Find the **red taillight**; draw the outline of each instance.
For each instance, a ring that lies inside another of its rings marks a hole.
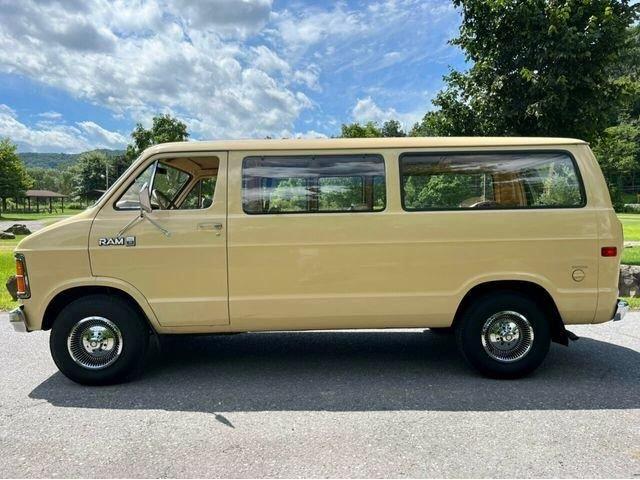
[[[609,246],[607,247],[602,247],[601,250],[601,256],[604,257],[616,257],[617,255],[617,247],[613,246]]]

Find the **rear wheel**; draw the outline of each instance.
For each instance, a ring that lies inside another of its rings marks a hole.
[[[549,323],[543,312],[531,298],[516,292],[501,292],[481,297],[463,312],[456,325],[456,338],[459,349],[467,362],[484,375],[495,378],[517,378],[527,375],[538,367],[547,355],[550,344],[550,328]]]
[[[53,324],[50,339],[50,348],[53,359],[59,369],[65,376],[78,383],[92,385],[112,384],[124,381],[138,373],[143,363],[148,344],[149,334],[146,324],[137,311],[128,303],[120,298],[106,295],[91,295],[73,301],[60,312]]]

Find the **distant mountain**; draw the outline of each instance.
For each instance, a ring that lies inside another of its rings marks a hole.
[[[55,169],[67,167],[75,163],[79,156],[86,152],[74,154],[60,153],[46,153],[27,152],[18,154],[27,167],[37,167],[49,169]],[[97,149],[95,151],[103,153],[108,156],[113,157],[125,153],[121,150]]]

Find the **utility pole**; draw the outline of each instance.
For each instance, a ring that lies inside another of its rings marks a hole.
[[[104,190],[108,190],[109,186],[109,168],[108,164],[105,164],[105,173],[106,185],[106,189]]]

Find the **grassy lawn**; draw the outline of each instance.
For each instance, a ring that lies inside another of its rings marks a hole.
[[[632,241],[640,241],[640,214],[619,214],[618,217],[622,222],[625,242]],[[640,265],[640,246],[635,246],[630,248],[625,248],[622,253],[622,264]]]
[[[622,299],[623,299],[629,303],[631,309],[636,310],[640,310],[640,298],[622,297]]]
[[[14,302],[6,290],[5,285],[7,278],[15,273],[15,265],[13,255],[13,250],[20,240],[26,236],[23,235],[21,236],[17,236],[16,239],[10,240],[0,240],[0,311],[5,310],[9,310],[17,305],[17,302]]]
[[[622,255],[621,263],[629,265],[640,265],[640,246],[633,246],[635,247],[624,248]]]
[[[624,238],[625,241],[640,241],[640,214],[618,214],[618,217],[622,223],[623,226]]]
[[[0,218],[0,222],[14,222],[18,223],[22,221],[34,221],[32,220],[42,221],[46,225],[50,224],[62,219],[79,213],[84,210],[75,210],[65,209],[64,213],[53,213],[51,214],[43,212],[37,213],[3,213]]]

